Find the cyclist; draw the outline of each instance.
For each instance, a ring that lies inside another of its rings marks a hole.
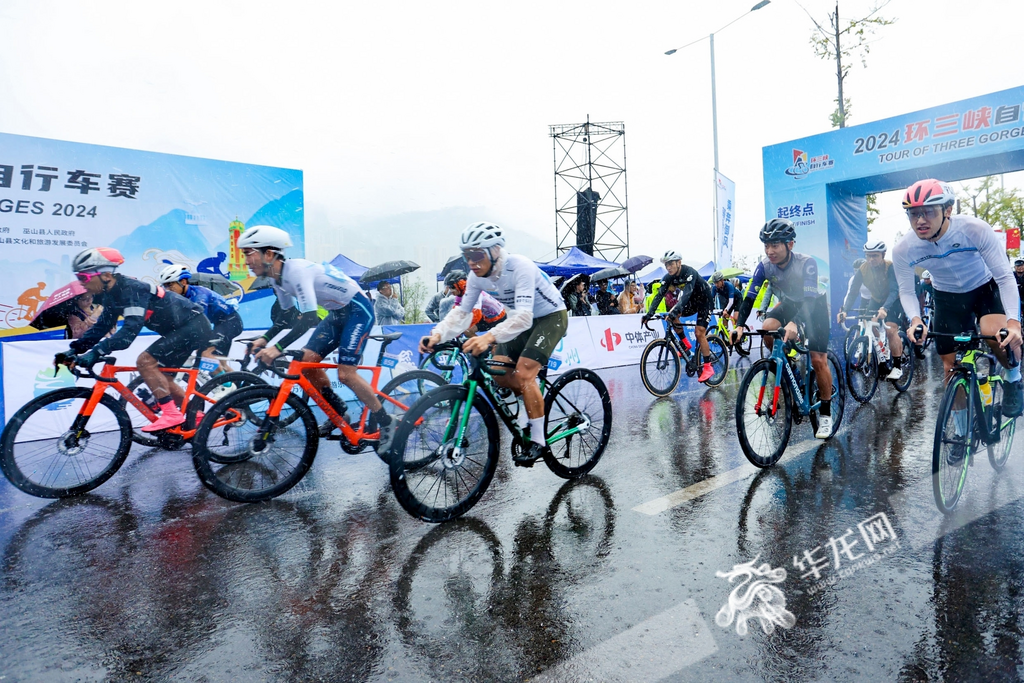
[[[505,307],[507,319],[483,334],[469,338],[461,347],[464,352],[480,355],[496,344],[494,359],[516,363],[515,371],[507,374],[494,376],[495,381],[523,398],[529,423],[530,448],[513,458],[517,465],[528,467],[549,451],[544,433],[544,401],[536,379],[565,333],[568,325],[568,314],[559,292],[533,261],[522,255],[509,254],[505,249],[505,240],[501,228],[490,222],[477,222],[466,227],[460,237],[460,247],[471,271],[466,281],[466,292],[460,301],[420,344],[420,353],[431,353],[436,343],[457,337],[470,326],[474,309],[486,290]]]
[[[989,342],[995,356],[1006,368],[1002,413],[1011,417],[1020,416],[1022,409],[1021,372],[1018,367],[1009,368],[1008,349],[1019,359],[1021,337],[1019,293],[1002,245],[989,224],[975,217],[952,214],[955,198],[952,186],[934,179],[926,179],[913,184],[906,191],[903,201],[913,232],[903,237],[894,249],[893,260],[903,306],[909,318],[911,341],[923,342],[929,331],[924,327],[914,285],[914,267],[927,266],[934,285],[934,308],[932,326],[933,331],[955,334],[974,329],[976,320],[982,335],[996,335],[1003,327],[1010,333],[1001,343]],[[936,337],[936,348],[948,373],[955,363],[955,344],[949,337]]]
[[[485,291],[481,291],[479,300],[473,309],[472,325],[466,332],[470,335],[489,331],[507,318],[504,306]],[[459,305],[466,293],[467,279],[466,273],[460,270],[454,270],[445,277],[445,285],[454,295],[454,307]]]
[[[383,453],[389,451],[393,434],[392,421],[367,381],[357,374],[357,366],[374,322],[373,306],[358,284],[338,269],[328,264],[321,265],[302,259],[287,259],[283,251],[293,245],[288,233],[276,227],[263,225],[250,227],[239,236],[237,244],[245,256],[247,265],[256,275],[272,278],[274,292],[283,309],[298,308],[299,322],[317,318],[318,305],[329,312],[319,323],[303,348],[302,362],[318,363],[334,350],[338,350],[338,377],[370,411],[374,419],[369,429],[379,428],[380,433],[377,451]],[[283,329],[283,320],[254,342],[255,359],[269,365],[306,330],[295,326],[282,340],[270,348],[265,345]],[[308,368],[304,373],[340,416],[346,416],[345,402],[333,391],[325,370]],[[328,419],[320,428],[320,436],[327,436],[333,429],[333,423]]]
[[[846,298],[837,315],[837,323],[844,324],[847,315],[846,311],[856,303],[856,299],[863,297],[862,288],[867,288],[869,295],[867,304],[860,307],[877,311],[871,319],[876,322],[883,320],[889,344],[892,367],[885,379],[896,380],[902,377],[902,343],[899,337],[899,328],[898,324],[903,312],[899,299],[899,291],[892,263],[884,259],[887,249],[885,243],[880,240],[873,240],[864,245],[865,261],[855,272],[851,279]]]
[[[669,308],[667,315],[681,338],[683,333],[678,317],[697,315],[695,333],[703,360],[703,366],[697,381],[704,382],[713,377],[712,357],[706,336],[706,331],[709,324],[713,302],[712,288],[699,274],[695,269],[682,263],[682,257],[675,251],[669,250],[662,256],[661,260],[667,272],[642,319],[644,324],[654,316],[663,298]]]
[[[136,367],[160,407],[160,417],[154,422],[141,428],[145,432],[155,432],[182,424],[186,420],[179,407],[184,397],[183,389],[161,372],[159,366],[178,367],[194,352],[200,352],[207,347],[213,335],[210,325],[199,305],[162,287],[116,273],[116,268],[124,263],[124,258],[117,250],[107,247],[85,249],[72,260],[72,268],[81,284],[104,307],[97,322],[78,339],[71,341],[70,348],[72,355],[58,354],[56,361],[91,367],[102,356],[129,347],[145,326],[162,336],[137,357]],[[124,323],[112,336],[103,338],[123,315]]]
[[[1019,258],[1014,261],[1014,276],[1017,284],[1019,296],[1023,302],[1024,300],[1024,259]]]
[[[763,330],[774,331],[785,325],[785,341],[798,341],[798,323],[804,323],[807,336],[807,345],[818,385],[820,399],[819,422],[816,438],[828,439],[832,431],[831,406],[832,378],[827,356],[830,327],[827,298],[818,288],[818,269],[814,257],[792,251],[797,235],[790,220],[775,218],[766,223],[762,228],[759,236],[764,245],[766,257],[759,262],[754,271],[748,292],[741,304],[734,337],[737,344],[742,340],[743,329],[753,307],[756,295],[764,281],[770,282],[772,293],[782,301],[767,314],[763,326]],[[766,336],[765,340],[771,349],[774,339]]]
[[[220,372],[226,372],[230,370],[225,358],[229,352],[233,339],[241,334],[243,327],[243,322],[237,309],[238,305],[236,301],[226,299],[219,294],[205,287],[189,284],[192,275],[187,266],[180,264],[171,264],[164,268],[159,275],[159,282],[169,290],[186,298],[202,307],[207,318],[213,324],[213,337],[210,341],[211,345],[202,352],[203,357],[219,360]]]
[[[721,308],[723,316],[729,316],[732,311],[738,306],[740,299],[739,292],[732,282],[726,279],[721,271],[715,271],[711,277],[711,282],[714,288],[716,304]]]

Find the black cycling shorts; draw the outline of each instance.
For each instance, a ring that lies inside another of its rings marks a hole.
[[[826,296],[818,296],[812,307],[810,320],[804,320],[804,330],[807,337],[807,348],[812,351],[819,352],[827,352],[830,332],[830,320]],[[788,300],[781,303],[767,313],[766,319],[775,319],[784,326],[793,320],[803,306],[803,302],[797,302]]]
[[[338,350],[338,363],[342,365],[355,366],[359,364],[367,339],[375,319],[372,306],[367,298],[361,294],[356,294],[347,306],[333,310],[318,324],[304,348],[323,358],[336,349]]]
[[[158,339],[145,350],[154,357],[161,366],[169,368],[180,368],[193,352],[200,353],[209,347],[213,334],[212,328],[206,317],[200,314],[194,316],[171,333]]]
[[[712,310],[712,298],[708,298],[703,290],[698,289],[693,292],[686,303],[678,313],[679,317],[688,317],[696,314],[696,325],[705,329],[709,327]]]
[[[243,332],[243,322],[238,312],[236,310],[234,313],[222,319],[213,326],[213,337],[210,345],[214,346],[215,353],[221,356],[227,356],[230,351],[233,340]]]
[[[900,327],[904,327],[906,322],[904,315],[904,310],[898,298],[891,308],[887,309],[886,323],[894,323]],[[882,308],[883,302],[871,300],[862,308],[868,311],[877,312],[878,309]]]
[[[997,284],[992,278],[985,284],[972,291],[963,293],[951,293],[934,290],[934,314],[931,327],[933,331],[949,334],[969,333],[976,331],[977,320],[988,314],[1005,314]],[[955,352],[956,346],[953,339],[946,337],[935,337],[936,352],[941,355]]]

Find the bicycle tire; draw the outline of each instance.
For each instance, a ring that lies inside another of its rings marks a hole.
[[[641,378],[646,389],[653,395],[661,397],[670,395],[678,384],[681,372],[681,363],[678,355],[672,345],[666,339],[657,339],[650,342],[645,348],[642,354],[640,364]],[[655,355],[653,369],[664,376],[670,382],[662,382],[656,385],[652,383],[652,379],[648,375],[648,365],[652,355]]]
[[[1003,390],[1003,381],[988,380],[992,386],[993,399],[988,411],[988,418],[991,422],[990,429],[999,424],[1000,440],[993,444],[988,444],[987,448],[990,464],[994,470],[998,472],[1003,470],[1009,457],[1014,435],[1017,418],[1001,415],[1001,409]]]
[[[959,409],[967,412],[967,416],[958,418],[953,407],[958,399],[964,402],[970,400],[968,375],[964,369],[954,369],[947,381],[937,419],[933,445],[932,470],[933,492],[936,504],[940,511],[948,515],[954,510],[962,495],[970,462],[973,455],[973,433],[974,425],[970,424],[970,411],[966,408]],[[965,434],[958,436],[956,432],[958,420]],[[953,433],[947,433],[951,427]]]
[[[75,409],[75,400],[87,401],[92,393],[92,388],[72,387],[49,392],[34,399],[18,410],[7,424],[0,439],[0,468],[8,480],[16,487],[27,494],[42,498],[62,498],[78,495],[94,489],[110,479],[123,464],[130,450],[132,441],[132,427],[127,414],[112,395],[103,394],[98,405],[109,410],[117,428],[89,435],[82,451],[68,453],[81,445],[69,431],[80,410],[81,404]],[[98,435],[114,435],[118,436],[116,445],[106,446],[107,455],[97,459],[101,467],[95,475],[83,454],[93,440],[114,442],[111,438]],[[47,457],[51,457],[49,466],[28,468],[23,456],[33,455],[19,445],[29,443],[39,445],[44,442],[34,453],[41,454],[40,461]],[[37,474],[59,478],[66,472],[68,462],[72,465],[69,477],[83,472],[87,478],[73,482],[69,479],[57,486],[57,480],[41,480]],[[37,438],[43,434],[52,433],[58,409],[66,419],[67,426],[59,437]],[[25,429],[25,425],[41,409],[49,413],[46,420],[30,424],[24,437],[31,440],[19,442],[17,436]],[[104,417],[94,412],[88,421],[101,424]],[[69,402],[61,408],[55,404]]]
[[[909,388],[912,382],[915,368],[915,361],[911,343],[905,332],[901,330],[899,336],[903,350],[901,357],[901,368],[903,375],[899,380],[893,380],[893,385],[897,392],[902,393],[906,392]]]
[[[848,359],[850,354],[851,349],[853,342],[857,339],[859,331],[859,327],[856,325],[848,329],[844,338],[844,342],[843,346],[844,352],[844,357]]]
[[[469,408],[465,403],[469,389],[462,385],[445,385],[431,391],[413,406],[397,429],[389,463],[390,482],[397,501],[412,516],[427,522],[440,523],[457,518],[473,507],[480,499],[490,484],[497,466],[500,435],[497,421],[493,409],[482,394],[478,392]],[[463,434],[463,447],[468,449],[474,441],[486,441],[482,451],[468,454],[461,452],[455,459],[449,441],[443,441],[456,402],[462,402],[461,410],[473,410],[481,418],[479,423],[472,421],[472,412],[467,420],[468,432]],[[471,484],[467,484],[462,472],[470,473],[467,462],[476,467],[480,476]],[[426,445],[425,453],[419,449]],[[415,448],[410,455],[410,446]]]
[[[210,401],[194,394],[190,399],[185,412],[186,420],[183,426],[186,430],[196,429],[198,425],[196,418],[200,412],[206,413],[206,409],[235,391],[250,386],[267,386],[267,382],[256,374],[244,371],[233,371],[220,374],[212,378],[197,389],[198,393],[208,397],[218,388],[231,385],[235,388],[228,393],[224,394]]]
[[[866,335],[861,335],[854,340],[846,359],[846,368],[847,382],[851,394],[859,403],[865,403],[871,399],[878,387],[878,358],[871,340]]]
[[[289,409],[299,414],[299,418],[276,426],[262,451],[255,451],[253,447],[267,419],[264,413],[256,424],[248,420],[215,429],[214,425],[231,411],[244,415],[253,410],[252,406],[269,406],[279,392],[278,386],[262,385],[237,390],[213,406],[202,422],[193,440],[193,464],[202,483],[219,496],[235,502],[257,502],[270,499],[285,493],[300,481],[312,465],[319,445],[318,425],[311,409],[295,393],[289,393],[281,412]],[[279,446],[278,441],[283,433],[295,447],[290,453]],[[233,446],[228,452],[211,449],[210,438],[223,440],[218,449]],[[232,431],[240,434],[230,444]]]
[[[715,374],[704,383],[710,387],[717,387],[723,383],[727,375],[730,364],[730,357],[729,348],[725,341],[718,335],[713,334],[706,337],[712,358],[712,365],[715,370]]]
[[[549,388],[545,395],[545,434],[550,440],[561,428],[571,429],[589,421],[590,425],[586,432],[578,432],[566,438],[549,443],[549,448],[544,450],[544,459],[547,466],[555,475],[565,479],[576,479],[590,472],[596,465],[609,441],[612,424],[612,410],[611,401],[605,384],[595,372],[585,368],[576,368],[562,375]],[[594,391],[588,391],[583,384],[592,386]],[[574,454],[574,444],[577,448]]]
[[[762,383],[765,389],[763,398],[771,405],[772,397],[769,388],[774,387],[776,379],[776,361],[769,359],[762,359],[754,363],[744,376],[740,384],[737,396],[736,413],[737,432],[742,450],[749,461],[758,468],[770,467],[777,463],[782,456],[788,444],[792,428],[792,400],[789,386],[785,380],[782,381],[778,406],[775,417],[757,413],[755,409]],[[771,428],[778,433],[777,445],[763,444],[758,440],[752,441],[751,437],[765,428]]]
[[[447,349],[432,352],[424,358],[420,365],[420,370],[431,372],[442,377],[446,384],[460,384],[469,372],[468,364],[460,349]],[[442,369],[440,365],[450,366],[455,365],[453,370]]]
[[[832,378],[832,392],[830,409],[832,420],[832,431],[827,439],[831,439],[839,430],[845,410],[845,389],[842,368],[838,355],[831,351],[826,352]],[[820,400],[812,366],[811,396],[810,400],[811,404]],[[809,419],[813,430],[816,434],[818,427],[818,413],[815,409],[809,413]]]
[[[400,402],[405,408],[396,405],[388,401],[381,401],[386,412],[395,420],[400,421],[411,407],[433,389],[443,385],[443,378],[434,372],[426,370],[415,370],[406,372],[393,377],[379,392]],[[377,452],[378,457],[385,463],[389,461],[386,453]],[[399,428],[397,422],[393,429]]]

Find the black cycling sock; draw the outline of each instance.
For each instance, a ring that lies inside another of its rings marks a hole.
[[[320,390],[322,395],[335,410],[339,415],[344,416],[347,411],[347,407],[344,401],[334,392],[332,387],[328,386]]]
[[[831,416],[831,399],[821,401],[818,411],[821,416]]]
[[[173,401],[173,396],[169,395],[157,400],[159,401],[156,402],[160,405],[165,405]]]
[[[703,362],[709,364],[713,363],[713,357],[711,356],[704,356],[703,358]]]
[[[896,368],[901,368],[902,362],[902,358],[901,356],[899,357],[895,357],[893,360],[893,367]]]
[[[391,416],[387,413],[383,407],[381,409],[373,413],[373,414],[378,426],[385,426],[391,423]]]

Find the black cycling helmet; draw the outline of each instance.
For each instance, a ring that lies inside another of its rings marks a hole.
[[[1019,258],[1015,260],[1014,265],[1015,266],[1017,266],[1024,265],[1024,259]]]
[[[467,274],[461,270],[454,270],[445,275],[444,284],[447,287],[453,287],[455,283],[456,283],[467,278]]]
[[[780,242],[787,243],[791,241],[795,241],[796,235],[795,228],[790,220],[779,218],[775,218],[765,223],[760,232],[759,238],[763,243],[776,242]]]

